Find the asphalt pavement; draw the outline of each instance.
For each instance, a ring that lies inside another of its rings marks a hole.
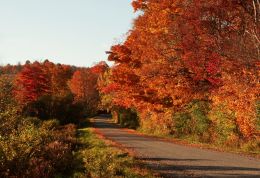
[[[141,160],[144,165],[160,173],[164,177],[251,177],[260,178],[260,161],[259,159],[242,156],[237,154],[221,152],[187,146],[161,140],[156,138],[128,132],[112,122],[109,117],[100,116],[93,118],[94,127],[108,139],[120,144],[126,148],[134,151],[136,158]]]

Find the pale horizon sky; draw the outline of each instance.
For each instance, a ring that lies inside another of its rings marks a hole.
[[[23,63],[27,60],[37,60],[42,61],[48,58],[51,62],[81,66],[90,66],[100,61],[108,59],[105,51],[109,50],[112,45],[123,40],[127,32],[131,29],[133,20],[136,17],[131,6],[131,0],[41,0],[0,0],[0,65],[11,64],[15,64],[19,62]]]

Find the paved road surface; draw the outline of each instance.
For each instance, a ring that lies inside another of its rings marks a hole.
[[[123,145],[125,147],[134,150],[137,158],[142,160],[145,165],[161,173],[165,177],[256,177],[260,178],[260,160],[241,156],[229,153],[223,153],[215,151],[204,150],[197,148],[175,144],[170,142],[163,141],[150,137],[146,137],[127,132],[111,122],[112,121],[108,118],[100,116],[93,119],[94,125],[105,137]]]

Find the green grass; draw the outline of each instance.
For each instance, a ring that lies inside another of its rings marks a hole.
[[[145,177],[150,178],[154,177],[151,172],[145,169],[141,169],[138,165],[138,163],[135,159],[119,149],[107,144],[102,140],[97,137],[90,128],[78,129],[78,139],[81,144],[80,148],[76,154],[81,161],[81,163],[77,172],[75,172],[73,177],[82,178],[80,177],[101,178],[105,177],[114,178],[138,178]]]

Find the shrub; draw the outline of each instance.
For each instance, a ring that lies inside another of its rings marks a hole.
[[[238,126],[236,125],[235,114],[232,112],[228,111],[224,105],[220,105],[215,107],[210,111],[209,116],[213,124],[215,134],[217,138],[215,138],[217,142],[229,144],[233,143],[234,144],[238,144],[238,140],[239,132]]]
[[[166,136],[174,133],[174,127],[172,117],[172,113],[171,111],[158,113],[159,112],[153,112],[145,110],[140,113],[139,112],[140,122],[140,130],[147,133],[159,136]]]
[[[11,107],[6,108],[6,110],[1,112],[0,113],[0,135],[3,136],[10,134],[14,130],[16,130],[16,127],[19,121],[20,121],[20,117],[18,116],[17,115],[18,110],[14,106],[14,108],[10,106]]]
[[[85,168],[89,173],[90,177],[112,177],[116,175],[124,175],[124,169],[130,166],[129,160],[126,156],[124,160],[124,156],[120,158],[120,155],[116,152],[111,150],[103,149],[98,149],[94,148],[89,150],[88,150],[83,153],[84,155]]]
[[[208,133],[210,125],[210,121],[207,115],[209,111],[209,102],[205,101],[194,100],[189,104],[185,107],[184,111],[175,113],[173,115],[173,120],[177,136],[181,136],[190,135],[196,136],[203,140],[200,141],[207,141],[208,138],[209,140],[210,135],[206,135],[206,133]]]
[[[179,113],[175,113],[173,117],[175,125],[176,134],[180,136],[183,135],[191,134],[192,130],[191,132],[191,126],[192,128],[191,123],[192,123],[191,120],[192,119],[189,113],[181,112],[177,112]]]
[[[254,152],[259,154],[260,152],[260,140],[257,140],[254,139],[250,140],[246,142],[241,144],[242,151],[243,150],[247,152],[249,152],[253,153],[251,152],[255,153]]]
[[[207,115],[209,111],[209,105],[208,101],[204,101],[194,100],[194,101],[190,103],[187,107],[188,107],[188,112],[189,112],[192,119],[191,118],[192,126],[191,124],[192,132],[192,133],[198,135],[202,136],[205,132],[207,132],[210,125],[210,121]]]
[[[72,151],[74,148],[76,143],[75,136],[76,131],[74,125],[63,126],[65,127],[58,126],[58,121],[42,121],[36,118],[19,118],[19,121],[16,122],[15,129],[11,129],[12,131],[4,135],[1,134],[0,141],[0,177],[52,177],[59,173],[60,174],[68,175],[73,166],[73,155]]]

